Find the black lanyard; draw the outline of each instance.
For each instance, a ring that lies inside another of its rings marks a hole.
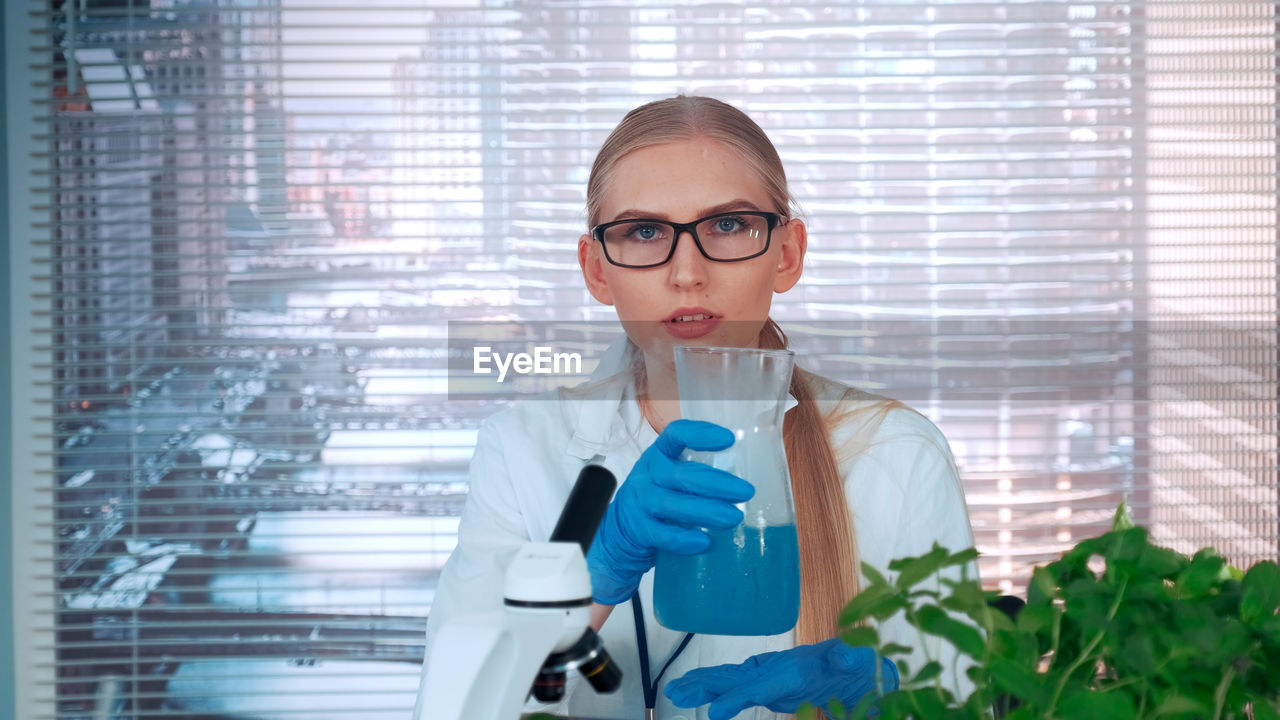
[[[646,710],[646,720],[651,720],[656,706],[657,690],[662,676],[674,661],[685,649],[694,636],[694,633],[687,633],[676,648],[653,680],[650,680],[650,667],[644,617],[638,591],[635,591],[631,599],[639,654],[642,686]]]

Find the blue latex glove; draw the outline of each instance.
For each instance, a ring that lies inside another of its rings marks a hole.
[[[875,651],[866,647],[852,647],[838,637],[818,644],[798,646],[788,650],[757,655],[738,665],[729,664],[695,669],[668,683],[663,692],[678,707],[691,708],[710,702],[709,717],[713,720],[728,720],[747,708],[761,705],[775,712],[793,713],[806,702],[823,709],[836,697],[850,710],[869,692],[875,692]],[[885,692],[897,690],[899,678],[895,664],[887,658],[882,658],[882,672]]]
[[[709,536],[701,528],[730,528],[741,522],[744,514],[733,504],[745,501],[754,495],[754,486],[737,476],[702,463],[679,460],[683,450],[716,451],[730,447],[735,439],[732,431],[713,423],[681,419],[670,422],[652,445],[643,452],[609,506],[587,557],[595,602],[613,605],[629,599],[643,576],[654,565],[658,549],[685,555],[703,552],[710,546]]]

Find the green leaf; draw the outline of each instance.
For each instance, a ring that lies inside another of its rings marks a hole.
[[[1174,649],[1181,649],[1200,655],[1212,652],[1218,647],[1222,623],[1207,602],[1182,601],[1174,605],[1171,627],[1177,634],[1174,644]]]
[[[1095,555],[1101,555],[1105,556],[1114,542],[1116,536],[1116,532],[1110,532],[1101,536],[1084,540],[1065,553],[1061,562],[1067,566],[1079,569],[1086,568],[1089,560]]]
[[[854,624],[872,615],[876,608],[897,594],[892,586],[876,584],[864,589],[846,605],[839,618],[839,622],[842,626]]]
[[[1114,514],[1112,530],[1125,530],[1133,528],[1136,526],[1127,504],[1127,498],[1119,504]]]
[[[1110,609],[1114,601],[1113,588],[1108,584],[1098,582],[1091,577],[1076,579],[1068,585],[1065,592],[1067,614],[1075,619],[1085,630],[1102,630],[1109,622]]]
[[[810,703],[805,702],[797,710],[796,714],[797,720],[819,720],[819,716],[817,708]]]
[[[986,646],[985,641],[979,631],[971,626],[953,619],[942,609],[936,606],[925,606],[916,611],[920,629],[926,633],[942,637],[950,641],[958,650],[975,658],[981,657]]]
[[[880,648],[881,655],[888,657],[912,654],[913,649],[907,646],[895,643],[889,643]]]
[[[869,563],[863,562],[861,566],[863,574],[868,580],[871,585],[889,585],[888,581],[883,574],[879,572],[876,568]]]
[[[988,635],[998,632],[1012,633],[1016,631],[1014,623],[1005,613],[998,609],[990,606],[983,606],[964,613],[972,619],[974,624],[981,629]]]
[[[1274,561],[1263,561],[1257,563],[1248,571],[1243,580],[1240,607],[1241,619],[1250,626],[1258,626],[1265,620],[1275,615],[1277,607],[1280,606],[1280,568]]]
[[[975,548],[970,548],[960,551],[949,556],[943,564],[944,567],[948,567],[975,562],[979,559],[980,555],[979,551]]]
[[[1060,703],[1061,717],[1067,720],[1132,720],[1137,717],[1137,711],[1132,698],[1126,694],[1119,692],[1098,692],[1080,691],[1064,698]]]
[[[1175,589],[1180,597],[1190,599],[1201,597],[1209,592],[1218,582],[1219,571],[1224,567],[1225,562],[1213,549],[1205,548],[1196,553],[1191,562],[1178,576],[1175,582]]]
[[[988,607],[988,600],[994,595],[983,590],[980,583],[974,581],[958,582],[952,587],[951,594],[941,602],[946,608],[970,614],[978,613]]]
[[[937,661],[928,661],[922,668],[911,680],[911,684],[918,685],[930,682],[935,678],[941,675],[942,669],[942,665]]]
[[[924,555],[895,561],[890,564],[890,568],[900,571],[896,582],[897,588],[905,590],[912,587],[937,572],[947,560],[949,555],[946,549],[935,542],[932,549]]]
[[[1212,665],[1226,665],[1248,654],[1249,648],[1253,641],[1252,632],[1242,623],[1233,617],[1225,617],[1217,626],[1218,639],[1203,660]]]
[[[1265,642],[1275,647],[1280,647],[1280,616],[1273,616],[1260,624],[1259,630]]]
[[[1276,705],[1275,701],[1270,701],[1262,698],[1258,698],[1253,701],[1252,707],[1254,715],[1254,720],[1280,720],[1280,708]]]
[[[1168,695],[1154,708],[1154,715],[1158,717],[1168,715],[1194,714],[1198,717],[1210,716],[1213,711],[1212,707],[1194,699],[1179,695]]]
[[[849,645],[855,647],[877,647],[879,644],[879,635],[877,630],[872,627],[857,627],[841,633],[841,638]]]
[[[1137,563],[1143,552],[1149,546],[1147,530],[1140,527],[1131,527],[1131,528],[1115,532],[1114,542],[1109,549],[1106,556],[1109,562],[1130,563]]]
[[[1016,623],[1017,628],[1020,632],[1032,634],[1051,628],[1055,617],[1060,611],[1051,604],[1038,604],[1036,605],[1028,605],[1019,612]]]
[[[837,718],[843,718],[847,717],[848,712],[842,701],[837,698],[832,698],[828,706],[831,715]]]
[[[908,600],[899,593],[892,595],[874,608],[872,613],[873,617],[880,621],[883,621],[896,615],[903,610],[908,608],[912,605]]]
[[[1031,582],[1028,588],[1028,604],[1033,605],[1047,602],[1055,597],[1058,585],[1056,580],[1050,570],[1044,567],[1034,567]]]
[[[939,697],[939,692],[931,686],[926,688],[916,689],[902,689],[885,695],[881,700],[882,717],[899,718],[911,717],[932,719],[945,717],[947,708],[943,698]]]
[[[1040,640],[1036,635],[1017,631],[1008,619],[1002,617],[1003,622],[1008,624],[1008,628],[999,628],[988,634],[988,655],[1004,657],[1033,667],[1043,654],[1040,645]]]
[[[1135,636],[1129,637],[1121,646],[1117,654],[1117,659],[1123,668],[1144,676],[1154,672],[1158,662],[1151,634],[1140,631]]]
[[[1166,605],[1170,600],[1170,591],[1166,580],[1158,576],[1149,574],[1139,569],[1136,573],[1129,577],[1124,594],[1126,605],[1147,603],[1158,607]],[[1122,609],[1121,614],[1125,614]]]
[[[1048,704],[1050,696],[1047,676],[1037,673],[1033,669],[1004,658],[999,657],[991,659],[990,673],[998,688],[1035,707],[1042,707]]]
[[[879,699],[878,695],[874,692],[870,692],[865,694],[854,707],[848,716],[850,720],[861,720],[867,717],[871,709],[872,703]]]
[[[1138,567],[1141,572],[1162,578],[1173,578],[1189,564],[1189,558],[1171,549],[1153,545],[1149,545],[1143,552],[1138,561]]]

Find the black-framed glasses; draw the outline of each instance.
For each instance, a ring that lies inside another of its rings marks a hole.
[[[679,237],[686,232],[690,233],[699,250],[706,259],[721,262],[742,261],[762,255],[768,250],[772,230],[782,222],[782,216],[777,213],[754,211],[737,211],[717,214],[688,223],[676,223],[663,220],[641,218],[620,220],[599,225],[592,229],[593,236],[602,243],[606,258],[612,265],[628,268],[650,268],[666,264],[674,254]]]

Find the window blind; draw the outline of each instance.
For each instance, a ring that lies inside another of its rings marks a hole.
[[[411,708],[435,577],[453,545],[477,425],[498,406],[447,392],[447,322],[607,324],[613,313],[587,296],[574,257],[589,165],[604,136],[631,106],[679,92],[717,96],[749,112],[776,142],[811,233],[805,280],[773,305],[808,369],[905,400],[939,424],[957,455],[988,586],[1022,593],[1031,567],[1106,526],[1123,496],[1161,541],[1187,551],[1212,543],[1240,566],[1277,555],[1276,5],[1258,1],[850,2],[837,9],[814,3],[567,2],[553,5],[295,0],[29,0],[4,7],[23,82],[4,86],[22,174],[10,178],[22,231],[10,238],[15,282],[30,302],[10,308],[21,362],[15,363],[15,527],[24,554],[17,568],[22,717],[395,718]]]

